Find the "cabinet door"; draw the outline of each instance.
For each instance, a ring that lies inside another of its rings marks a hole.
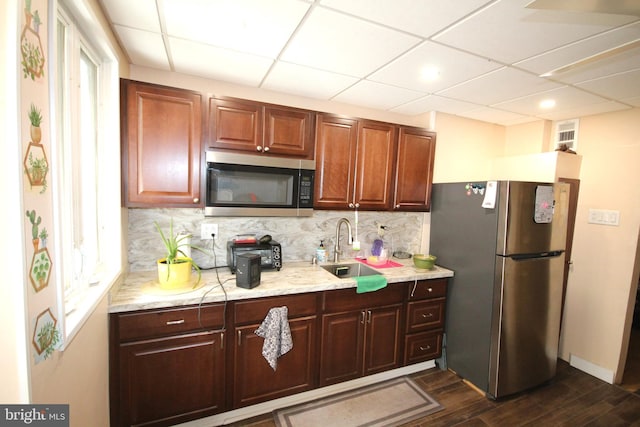
[[[309,390],[316,386],[316,316],[302,318],[290,319],[289,322],[294,346],[289,352],[278,358],[277,369],[274,371],[262,355],[263,338],[253,334],[260,324],[250,325],[236,328],[236,342],[234,348],[234,408],[245,406]]]
[[[209,98],[208,147],[242,151],[248,151],[256,154],[262,150],[262,107],[259,103],[247,100],[216,98]]]
[[[436,135],[435,133],[419,128],[413,128],[401,127],[399,133],[394,200],[393,205],[395,210],[417,211],[428,211],[430,207],[431,189],[432,185]]]
[[[357,136],[357,120],[321,114],[317,118],[316,147],[316,171],[314,208],[323,209],[347,209],[353,201],[353,197],[355,173],[355,163]]]
[[[120,388],[119,402],[120,406],[120,420],[112,420],[112,425],[171,425],[224,411],[225,367],[223,337],[220,332],[203,332],[193,334],[121,344],[119,348]]]
[[[366,311],[367,320],[366,337],[365,341],[366,345],[364,355],[365,359],[364,364],[364,375],[367,375],[396,368],[400,366],[401,362],[401,305],[374,309]]]
[[[367,121],[360,121],[358,128],[355,199],[356,206],[361,209],[385,210],[390,208],[392,186],[396,149],[396,127],[391,124]]]
[[[270,106],[266,106],[264,110],[264,126],[263,151],[268,154],[309,159],[313,159],[314,151],[314,142],[313,138],[314,126],[314,116],[311,111],[293,109],[284,107]]]
[[[328,385],[361,377],[363,372],[364,331],[366,319],[366,310],[322,315],[322,336],[320,366],[320,386]]]
[[[202,136],[202,105],[201,96],[194,92],[123,80],[122,85],[122,164],[124,205],[128,207],[160,206],[167,207],[194,207],[203,206],[200,195]]]

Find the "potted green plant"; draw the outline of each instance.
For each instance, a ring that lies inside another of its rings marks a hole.
[[[41,110],[36,107],[33,103],[31,103],[28,115],[31,124],[30,133],[33,144],[39,144],[41,140],[42,135],[40,125],[41,127],[42,117]]]
[[[44,354],[44,358],[47,359],[53,352],[60,341],[60,333],[55,326],[53,322],[48,322],[38,331],[37,338],[40,349]]]
[[[34,251],[37,253],[39,244],[39,235],[38,237],[39,226],[42,220],[38,215],[36,220],[36,210],[30,210],[32,211],[27,210],[26,215],[29,219],[32,225],[32,242],[34,247]]]
[[[184,242],[191,236],[187,235],[174,234],[173,225],[173,220],[170,220],[169,232],[166,236],[157,222],[153,222],[159,233],[166,250],[165,257],[157,260],[158,274],[158,279],[160,287],[166,289],[173,289],[183,287],[191,281],[192,266],[196,271],[198,276],[198,280],[194,283],[193,288],[197,287],[201,279],[201,271],[197,264],[183,252],[182,247],[187,246],[204,253],[208,253],[203,249]]]

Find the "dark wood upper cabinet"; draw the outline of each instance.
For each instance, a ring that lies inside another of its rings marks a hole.
[[[436,133],[420,128],[400,127],[397,156],[393,210],[418,211],[428,211],[430,207],[431,192],[435,152]]]
[[[346,209],[353,203],[357,134],[358,130],[357,120],[321,114],[317,119],[316,146],[316,171],[314,208],[331,209]]]
[[[121,122],[123,205],[129,207],[203,207],[201,195],[202,159],[202,96],[198,93],[191,91],[126,80],[121,80]]]
[[[355,206],[361,209],[384,210],[390,208],[397,140],[397,128],[393,124],[369,121],[359,121],[356,165]]]
[[[213,97],[209,99],[208,147],[212,148],[277,156],[313,159],[314,149],[313,133],[314,127],[314,115],[311,111],[262,103],[254,101],[231,98],[219,98]]]
[[[316,182],[314,207],[320,209],[342,209],[387,210],[390,206],[396,144],[396,125],[366,120],[360,120],[325,114],[319,114],[317,120],[316,143]]]
[[[282,155],[298,157],[306,159],[313,159],[314,155],[314,134],[315,114],[310,111],[270,105],[264,107],[264,136],[263,143],[265,152],[275,155]]]

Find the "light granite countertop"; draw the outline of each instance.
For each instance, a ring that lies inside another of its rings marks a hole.
[[[136,272],[128,274],[121,285],[111,291],[109,309],[110,313],[215,302],[237,300],[349,288],[357,287],[355,279],[335,277],[320,266],[306,262],[292,262],[284,265],[280,271],[270,270],[262,270],[260,284],[252,289],[245,289],[236,286],[235,277],[227,267],[218,269],[218,274],[212,270],[203,271],[201,281],[196,289],[174,290],[162,290],[157,285],[157,271]],[[453,271],[437,266],[430,270],[418,269],[414,267],[411,259],[401,260],[393,258],[393,262],[400,263],[401,267],[381,268],[374,268],[386,277],[388,284],[418,280],[452,277]],[[359,262],[353,259],[343,260],[340,264]]]

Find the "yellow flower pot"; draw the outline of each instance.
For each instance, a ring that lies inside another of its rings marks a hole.
[[[178,289],[190,286],[191,284],[191,279],[192,269],[191,258],[185,258],[184,257],[175,259],[179,262],[172,264],[165,264],[166,258],[161,259],[157,261],[158,271],[158,280],[160,288],[165,289]]]

